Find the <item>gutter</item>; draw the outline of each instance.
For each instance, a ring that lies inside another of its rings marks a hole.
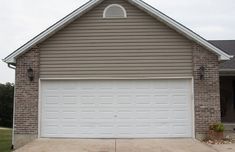
[[[8,64],[7,63],[8,67],[15,70],[16,68],[13,64],[9,63]]]

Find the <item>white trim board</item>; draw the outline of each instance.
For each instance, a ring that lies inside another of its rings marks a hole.
[[[42,102],[41,95],[41,85],[42,81],[39,77],[38,84],[39,84],[38,87],[38,140],[41,136],[41,100]]]
[[[192,31],[161,12],[141,0],[128,0],[129,2],[144,11],[156,18],[160,20],[169,26],[182,34],[186,37],[192,40],[206,48],[211,51],[217,54],[220,60],[229,60],[234,57],[224,52],[220,49],[216,47]],[[58,22],[47,29],[18,49],[4,59],[2,60],[8,64],[12,64],[16,62],[15,61],[16,57],[27,51],[36,45],[45,40],[52,35],[61,29],[65,26],[69,24],[91,9],[95,6],[101,3],[104,0],[91,0]]]
[[[192,138],[195,139],[196,139],[196,132],[195,128],[196,130],[195,114],[196,116],[195,111],[195,98],[194,94],[195,96],[194,85],[194,78],[191,79],[192,84],[191,87],[192,91],[191,89],[191,93],[192,99],[191,97],[192,103],[191,107],[192,105],[191,109],[192,107],[192,131],[193,135]]]
[[[55,78],[40,78],[40,80],[152,80],[157,79],[155,80],[166,79],[193,79],[193,77],[191,76],[187,76],[189,77],[136,77],[124,78],[126,77],[120,78],[104,77],[103,78],[99,77],[95,78],[86,78],[88,77],[84,78],[86,77],[82,78],[59,78],[53,77]]]

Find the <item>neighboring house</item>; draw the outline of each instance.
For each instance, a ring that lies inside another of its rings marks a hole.
[[[231,130],[229,131],[235,131],[235,58],[234,58],[229,61],[223,62],[220,65],[220,81],[221,109],[221,114],[222,122],[224,122],[228,127],[226,128]],[[213,44],[226,52],[231,55],[235,55],[235,40],[221,40],[219,41],[209,41]]]
[[[221,121],[219,75],[219,64],[233,58],[220,48],[215,46],[182,25],[140,0],[92,0],[87,3],[40,34],[4,59],[9,66],[16,68],[16,77],[14,123],[14,147],[19,147],[37,138],[196,138],[200,139],[206,134],[210,124]]]

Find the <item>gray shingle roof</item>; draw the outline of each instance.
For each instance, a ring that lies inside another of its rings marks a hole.
[[[208,42],[212,43],[215,46],[222,50],[230,55],[234,55],[235,57],[235,40],[213,40]],[[220,69],[227,69],[225,70],[229,69],[233,70],[234,69],[235,71],[235,58],[234,58],[229,61],[224,62],[220,64]]]

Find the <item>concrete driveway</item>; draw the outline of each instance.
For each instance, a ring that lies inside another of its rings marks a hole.
[[[217,147],[211,147],[207,145],[201,143],[195,140],[189,139],[159,139],[139,140],[135,139],[131,140],[120,140],[122,139],[114,140],[79,140],[73,139],[75,140],[55,139],[41,139],[33,142],[15,151],[16,152],[220,152],[218,151],[225,152],[235,151],[235,145],[232,145],[230,148],[226,147],[228,151],[224,149],[217,150]]]

